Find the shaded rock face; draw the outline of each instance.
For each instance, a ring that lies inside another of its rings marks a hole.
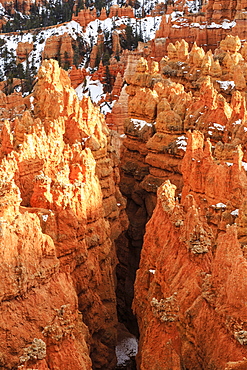
[[[130,280],[134,281],[133,266],[138,266],[138,259],[147,220],[146,232],[135,287],[134,310],[137,316],[140,333],[140,347],[138,365],[140,369],[155,369],[217,369],[244,368],[246,352],[243,342],[246,328],[243,298],[238,309],[237,299],[233,304],[233,291],[240,289],[240,297],[244,296],[245,286],[241,277],[236,278],[236,284],[226,276],[243,275],[245,270],[246,243],[245,218],[246,177],[246,125],[245,104],[246,84],[244,71],[245,59],[245,44],[241,44],[238,37],[228,36],[214,53],[204,51],[195,44],[190,51],[187,43],[183,41],[170,46],[166,57],[158,63],[143,59],[136,63],[134,73],[126,73],[128,100],[128,117],[125,121],[125,137],[123,143],[121,166],[121,190],[127,198],[127,207],[130,223],[127,235],[131,241],[127,256],[122,255],[123,270],[119,272],[120,277],[125,276],[125,283],[121,286],[127,300],[131,302]],[[152,216],[156,201],[156,191],[164,183],[158,192],[158,203]],[[232,302],[227,301],[230,294]],[[240,273],[239,263],[243,268]]]
[[[42,59],[60,59],[61,63],[62,66],[66,66],[66,62],[69,66],[73,64],[73,60],[74,52],[72,46],[72,40],[70,36],[66,33],[64,34],[60,36],[52,36],[47,39],[45,45],[42,56]]]
[[[246,83],[245,70],[246,66],[245,55],[246,44],[241,45],[238,37],[228,36],[214,53],[205,51],[194,44],[190,51],[187,43],[183,40],[175,44],[169,44],[168,53],[159,63],[142,58],[138,61],[133,61],[128,64],[124,77],[128,84],[122,91],[122,96],[128,94],[128,112],[119,109],[119,121],[124,120],[125,137],[123,143],[121,166],[121,190],[128,199],[134,223],[138,223],[143,230],[146,220],[150,218],[156,202],[156,190],[167,178],[177,186],[176,195],[180,197],[183,185],[181,162],[187,147],[186,131],[197,129],[212,141],[215,158],[229,160],[230,166],[237,149],[237,145],[241,143],[245,150],[246,144],[246,130],[245,99]],[[141,232],[133,231],[135,241],[139,237],[141,247]],[[138,217],[133,216],[137,211]],[[244,162],[246,157],[244,149]]]
[[[33,49],[33,44],[28,42],[19,42],[16,51],[17,57],[17,61],[20,62],[21,62],[25,61],[27,57]]]
[[[60,69],[56,61],[45,61],[39,71],[37,84],[33,93],[31,111],[27,111],[18,119],[4,122],[1,134],[0,190],[1,194],[0,216],[1,220],[1,300],[0,309],[4,318],[0,323],[0,367],[8,369],[16,368],[59,369],[113,369],[115,365],[115,351],[117,322],[115,288],[115,268],[117,263],[114,242],[128,225],[124,210],[124,201],[118,189],[119,176],[117,166],[118,158],[113,146],[113,141],[105,124],[103,117],[87,98],[79,102],[66,72]]]
[[[162,363],[162,369],[206,369],[211,368],[220,369],[243,368],[246,364],[246,349],[244,343],[246,329],[245,284],[246,262],[243,238],[243,220],[245,219],[246,173],[241,164],[242,154],[240,150],[231,167],[213,158],[209,142],[204,146],[203,134],[196,132],[189,135],[188,147],[182,165],[182,169],[185,185],[182,192],[182,199],[180,203],[175,199],[175,186],[168,180],[158,189],[158,201],[153,215],[147,226],[140,265],[136,278],[134,309],[137,315],[141,334],[140,345],[139,368],[148,369],[151,360],[154,364],[152,368],[157,370]],[[191,180],[196,166],[199,183]],[[227,177],[230,190],[225,191],[225,181]],[[235,184],[239,192],[238,198],[235,197]],[[197,161],[202,161],[200,166],[195,165]]]

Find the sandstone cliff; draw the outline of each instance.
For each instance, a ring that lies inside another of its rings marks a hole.
[[[232,166],[212,156],[210,141],[204,143],[203,135],[196,131],[189,135],[188,146],[182,165],[184,184],[181,203],[175,197],[175,186],[168,180],[158,189],[158,202],[153,215],[147,226],[140,266],[136,278],[134,309],[137,314],[141,334],[140,343],[139,369],[150,369],[150,360],[153,368],[171,369],[244,369],[246,365],[246,350],[245,346],[246,326],[246,308],[245,304],[246,286],[245,280],[246,266],[245,240],[246,236],[245,211],[247,180],[245,169],[242,165],[242,153],[240,147],[236,152]]]
[[[40,70],[31,102],[31,109],[12,122],[5,120],[1,133],[1,162],[0,166],[2,199],[1,206],[1,241],[2,245],[1,270],[2,293],[0,309],[4,318],[1,322],[1,366],[8,369],[16,367],[46,369],[91,369],[91,356],[94,368],[113,369],[115,365],[116,328],[117,324],[114,273],[116,262],[114,242],[128,224],[123,212],[124,201],[117,187],[119,176],[117,168],[117,155],[114,150],[113,141],[105,124],[103,117],[87,98],[79,102],[66,73],[60,69],[56,61],[45,61]]]
[[[123,144],[121,167],[121,190],[128,199],[127,210],[130,221],[128,232],[130,243],[128,253],[126,281],[134,281],[133,267],[138,267],[138,254],[141,250],[146,223],[150,218],[156,204],[156,194],[158,187],[168,179],[173,185],[171,190],[184,207],[189,194],[193,194],[194,208],[199,217],[194,222],[188,215],[188,232],[183,228],[183,237],[179,237],[180,207],[177,217],[177,223],[174,227],[174,238],[179,242],[195,238],[195,249],[202,248],[202,255],[211,256],[207,245],[217,245],[218,232],[226,233],[226,225],[234,223],[238,210],[244,202],[246,187],[245,172],[246,154],[246,134],[245,95],[246,89],[245,72],[245,44],[241,44],[238,37],[228,36],[214,53],[206,52],[195,44],[190,49],[187,43],[183,41],[168,45],[168,54],[159,63],[142,58],[135,66],[135,72],[130,73],[127,68],[125,78],[128,84],[126,90],[128,94],[128,116],[125,120],[125,137]],[[195,347],[188,349],[184,355],[181,349],[184,332],[167,325],[173,344],[165,346],[170,340],[164,332],[163,328],[145,324],[153,320],[152,316],[145,315],[144,311],[151,312],[170,308],[170,300],[176,316],[177,304],[173,293],[182,288],[176,286],[176,290],[162,294],[164,288],[158,288],[157,298],[152,290],[148,290],[148,283],[141,288],[142,281],[153,281],[153,272],[159,262],[159,253],[163,253],[163,239],[169,240],[169,248],[174,248],[179,260],[185,258],[179,254],[180,246],[173,247],[173,235],[170,242],[170,229],[161,226],[161,214],[156,210],[147,230],[148,245],[144,243],[143,257],[136,284],[135,310],[140,326],[141,344],[139,365],[141,369],[148,369],[152,356],[158,360],[153,369],[160,366],[159,358],[167,364],[167,368],[209,368],[209,354],[200,363],[199,358],[202,354],[196,351],[196,345],[204,352],[203,344],[195,342]],[[211,142],[212,148],[207,147],[203,153],[204,142],[199,133],[200,150],[194,139],[188,142],[187,131],[197,129]],[[212,358],[215,368],[223,370],[227,362],[241,360],[240,356],[218,360],[213,353]],[[243,246],[245,242],[244,221],[239,221],[237,243]],[[201,218],[209,222],[209,226],[202,226],[207,232],[202,231],[202,242],[195,237],[201,230]],[[190,350],[197,355],[189,366],[185,360]],[[161,274],[158,279],[162,279],[168,249],[166,257],[161,259]],[[184,284],[178,266],[178,271],[174,272],[178,278],[178,284]],[[185,319],[179,316],[179,325],[190,326]],[[208,237],[212,224],[220,229]],[[130,301],[131,293],[126,287],[121,288]],[[169,270],[164,279],[173,279],[173,271]],[[160,350],[155,341],[158,336],[161,344]],[[195,336],[193,330],[188,330],[190,337]],[[175,259],[172,249],[172,259],[171,266]],[[186,258],[190,259],[191,253],[190,249]],[[211,267],[207,267],[207,273],[211,273]],[[186,286],[187,291],[193,290],[190,286]],[[242,144],[243,152],[237,147]],[[167,354],[159,354],[159,350]],[[189,265],[188,272],[193,267]],[[211,341],[208,347],[213,346]],[[166,217],[164,225],[168,222]],[[183,270],[182,274],[188,273]]]

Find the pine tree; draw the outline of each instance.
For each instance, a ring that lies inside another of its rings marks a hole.
[[[78,45],[75,45],[73,48],[74,53],[73,58],[73,64],[77,67],[78,67],[80,60],[79,49]]]
[[[110,66],[106,65],[106,73],[105,77],[104,90],[106,92],[111,92],[112,88],[111,79],[110,70],[109,72],[109,67]]]
[[[108,48],[104,53],[102,57],[102,61],[104,66],[108,66],[109,64],[110,54]]]
[[[24,78],[25,76],[24,83],[24,90],[27,92],[31,92],[32,88],[33,79],[32,76],[30,67],[28,58],[28,54],[26,52],[26,67],[24,73]]]
[[[69,57],[67,51],[65,51],[64,54],[64,60],[63,69],[68,70],[70,68],[70,64]]]

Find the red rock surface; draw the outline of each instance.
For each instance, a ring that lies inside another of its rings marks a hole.
[[[70,36],[66,33],[64,34],[60,36],[52,36],[47,39],[45,45],[42,56],[42,59],[56,59],[60,58],[62,66],[66,65],[67,62],[70,67],[73,63],[73,56],[74,54],[72,46],[72,40]]]
[[[196,132],[189,135],[188,147],[182,165],[184,184],[181,202],[175,199],[175,187],[168,180],[158,189],[158,202],[153,215],[147,226],[140,264],[135,285],[135,294],[134,309],[137,315],[141,334],[140,342],[139,369],[149,369],[151,360],[154,368],[171,369],[196,369],[207,368],[228,369],[241,369],[246,367],[246,350],[245,346],[246,324],[246,307],[245,303],[246,289],[245,275],[247,266],[245,255],[245,240],[243,230],[245,226],[245,204],[247,177],[241,161],[242,157],[241,148],[236,154],[233,166],[213,158],[209,142],[204,146],[203,134]],[[239,216],[235,210],[239,208]]]
[[[94,8],[91,10],[87,8],[85,9],[81,9],[77,16],[75,15],[72,16],[72,20],[74,20],[78,22],[81,26],[82,27],[85,29],[85,28],[87,25],[87,24],[96,19],[96,9]]]
[[[246,19],[245,4],[242,0],[230,3],[225,1],[222,2],[213,0],[209,0],[206,4],[202,4],[201,10],[192,13],[188,12],[187,5],[185,2],[178,2],[163,9],[157,6],[153,11],[154,15],[158,14],[167,13],[162,16],[162,21],[159,29],[156,33],[156,37],[153,43],[153,52],[155,52],[155,57],[160,58],[163,49],[163,55],[169,43],[170,42],[174,43],[183,39],[187,41],[191,46],[195,41],[199,46],[203,46],[207,50],[215,50],[217,47],[219,42],[228,35],[239,36],[241,40],[246,40],[246,30],[245,23]],[[174,17],[174,12],[183,11],[183,15],[181,16]]]
[[[0,309],[5,320],[0,321],[1,333],[1,366],[9,369],[19,365],[21,369],[31,368],[46,369],[91,369],[91,357],[95,368],[113,369],[115,365],[114,347],[116,342],[116,301],[114,283],[114,271],[116,264],[114,241],[128,225],[123,212],[125,204],[117,187],[119,176],[116,168],[117,160],[110,135],[102,116],[86,97],[80,104],[72,87],[67,73],[60,69],[56,61],[45,61],[40,69],[33,96],[33,107],[13,122],[5,121],[1,133],[1,159],[0,170],[2,201],[0,210],[2,251],[1,266],[2,295]]]
[[[84,80],[87,74],[86,70],[82,68],[83,69],[78,69],[73,65],[71,69],[69,71],[69,75],[71,82],[72,87],[75,88],[79,86]]]
[[[96,8],[91,9],[85,8],[87,9],[81,9],[76,17],[75,13],[72,17],[72,21],[73,20],[77,21],[85,30],[85,28],[90,22],[95,20],[97,18],[96,9]],[[116,17],[126,17],[133,18],[134,16],[133,8],[129,6],[123,7],[119,7],[118,5],[114,5],[110,7],[110,11],[108,16],[109,18]],[[107,18],[106,12],[105,8],[102,8],[101,11],[100,16],[98,17],[101,21]]]
[[[26,60],[28,56],[33,49],[33,44],[28,42],[19,42],[17,46],[16,52],[17,56],[17,60],[18,62],[22,62]]]
[[[127,264],[129,269],[127,281],[131,280],[130,275],[131,267],[138,265],[138,252],[141,248],[146,223],[153,216],[147,227],[141,264],[136,283],[134,308],[138,318],[141,337],[138,364],[140,369],[150,369],[150,363],[154,363],[153,368],[192,369],[210,368],[225,369],[244,366],[245,348],[234,335],[239,336],[241,330],[245,331],[246,325],[234,311],[236,326],[227,327],[228,334],[223,324],[233,314],[230,308],[222,319],[215,310],[215,302],[209,308],[203,297],[204,275],[211,274],[215,262],[215,251],[225,237],[217,238],[221,234],[229,233],[229,237],[245,260],[244,248],[246,237],[243,206],[246,193],[246,176],[244,168],[246,160],[246,130],[245,99],[246,85],[244,69],[245,47],[237,37],[228,36],[214,53],[206,52],[195,44],[191,48],[183,41],[169,45],[167,55],[157,63],[150,58],[131,63],[125,73],[128,96],[128,116],[125,121],[125,137],[123,144],[121,167],[121,190],[128,199],[127,207],[130,223],[128,234],[131,241]],[[164,213],[160,204],[152,216],[156,201],[156,189],[168,178],[176,187],[170,189],[169,208],[178,203],[171,215]],[[158,311],[167,310],[180,318],[175,322],[161,323]],[[197,296],[200,305],[205,306],[197,317],[194,311],[187,317],[187,311],[193,310],[197,311]],[[200,130],[200,134],[193,134],[187,147],[187,130]],[[209,144],[205,144],[202,134],[212,142],[212,154]],[[224,203],[227,207],[219,208],[217,203]],[[209,320],[209,330],[202,333]],[[235,217],[235,209],[239,209],[239,218]],[[238,226],[225,227],[236,222]],[[154,276],[149,270],[157,270]],[[177,302],[175,291],[181,302]],[[174,197],[182,200],[176,203]],[[211,336],[215,324],[217,328]],[[223,345],[226,336],[227,346]],[[230,270],[235,274],[233,265]],[[242,284],[236,279],[237,286]],[[243,148],[243,157],[239,145]]]

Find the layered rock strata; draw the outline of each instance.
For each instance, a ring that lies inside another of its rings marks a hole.
[[[245,3],[241,0],[233,2],[219,1],[210,0],[206,3],[186,2],[176,2],[175,4],[167,6],[163,10],[163,15],[159,30],[156,32],[156,36],[153,42],[153,50],[156,50],[155,56],[159,58],[161,51],[165,52],[169,42],[174,43],[184,38],[191,46],[195,41],[199,46],[203,46],[207,50],[215,50],[218,46],[219,42],[228,35],[239,36],[241,40],[246,40],[246,29],[245,25],[246,19]],[[162,14],[162,8],[158,8],[153,10],[154,15],[158,14]]]
[[[0,322],[1,348],[0,366],[7,369],[18,368],[57,369],[92,369],[91,356],[94,369],[113,369],[115,365],[116,328],[117,324],[114,269],[117,263],[114,242],[128,224],[123,212],[125,203],[116,185],[120,180],[117,167],[118,157],[113,145],[115,139],[110,136],[103,117],[87,97],[79,102],[66,73],[60,69],[56,61],[45,61],[40,69],[33,96],[31,109],[13,121],[4,121],[1,133],[1,158],[0,171],[2,200],[1,205],[1,238],[2,248],[1,269],[2,293],[0,309],[5,319]]]
[[[175,198],[175,186],[168,180],[158,189],[158,201],[153,215],[147,226],[140,264],[135,285],[135,294],[134,309],[137,315],[141,335],[138,368],[149,369],[152,362],[152,369],[171,369],[244,369],[246,365],[246,307],[245,303],[246,287],[245,277],[246,269],[246,225],[245,218],[247,179],[242,160],[243,154],[240,147],[236,149],[232,166],[225,161],[213,157],[209,140],[205,142],[202,134],[196,131],[189,134],[188,147],[182,163],[184,184],[181,201]]]
[[[123,143],[121,166],[121,190],[128,200],[127,205],[127,210],[130,220],[128,234],[131,241],[127,263],[129,271],[133,271],[133,266],[138,267],[138,253],[140,252],[146,223],[151,216],[156,204],[156,193],[158,188],[164,181],[169,180],[176,185],[175,195],[180,199],[182,191],[185,187],[182,172],[182,162],[187,146],[187,130],[200,130],[206,138],[210,138],[214,157],[219,161],[225,161],[231,167],[238,151],[237,146],[241,143],[243,151],[243,165],[246,161],[246,108],[245,93],[246,89],[245,70],[245,44],[241,45],[239,38],[228,36],[214,53],[206,52],[195,44],[190,51],[187,43],[183,41],[169,45],[168,54],[161,60],[159,64],[151,59],[147,60],[142,58],[136,65],[135,72],[130,74],[126,69],[125,78],[128,84],[126,90],[129,96],[128,101],[128,117],[125,121],[125,137]],[[125,275],[125,279],[134,281],[134,277],[130,272]],[[196,184],[198,174],[195,169],[193,180]],[[126,287],[125,292],[129,299],[131,294]]]

